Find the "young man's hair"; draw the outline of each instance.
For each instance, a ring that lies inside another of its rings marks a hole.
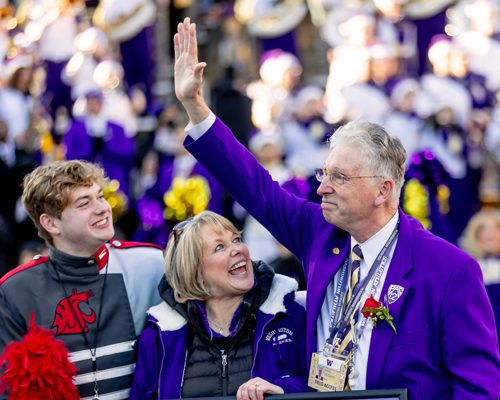
[[[48,165],[39,166],[24,178],[23,187],[22,202],[29,216],[35,225],[38,231],[38,235],[45,240],[47,244],[52,244],[52,236],[40,225],[40,216],[45,213],[54,217],[60,218],[62,212],[69,203],[71,199],[72,192],[79,187],[90,187],[95,183],[102,187],[105,185],[106,179],[103,169],[96,165],[85,161],[77,160],[69,161],[57,161]]]

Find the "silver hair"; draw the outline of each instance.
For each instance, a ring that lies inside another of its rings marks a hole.
[[[395,184],[392,196],[393,201],[398,203],[402,187],[404,182],[405,168],[405,163],[407,154],[401,142],[398,138],[392,136],[381,126],[377,124],[365,121],[355,120],[344,125],[335,132],[330,139],[330,148],[332,149],[339,145],[348,144],[357,145],[358,150],[367,158],[366,167],[370,173],[383,176],[392,179]]]

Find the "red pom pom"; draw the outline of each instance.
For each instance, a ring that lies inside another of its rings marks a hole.
[[[78,400],[79,396],[73,382],[73,378],[76,374],[76,368],[69,360],[68,352],[62,341],[54,339],[54,332],[37,326],[34,321],[34,317],[32,313],[30,323],[30,329],[20,342],[9,343],[0,359],[0,366],[6,364],[4,373],[0,377],[0,394],[9,388],[9,399],[14,400],[44,399],[49,400],[57,400],[61,399]]]

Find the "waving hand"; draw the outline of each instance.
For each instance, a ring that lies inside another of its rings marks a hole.
[[[174,37],[175,70],[174,74],[175,88],[175,92],[178,99],[182,103],[188,114],[192,123],[195,124],[200,122],[207,117],[210,112],[202,96],[203,73],[206,63],[198,61],[198,52],[196,34],[196,25],[190,22],[190,18],[185,18],[183,22],[179,23],[177,28],[177,32]]]

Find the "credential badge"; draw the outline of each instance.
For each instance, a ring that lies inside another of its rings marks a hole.
[[[398,300],[404,291],[403,287],[399,285],[391,284],[388,289],[388,300],[387,300],[389,304],[392,304]]]

